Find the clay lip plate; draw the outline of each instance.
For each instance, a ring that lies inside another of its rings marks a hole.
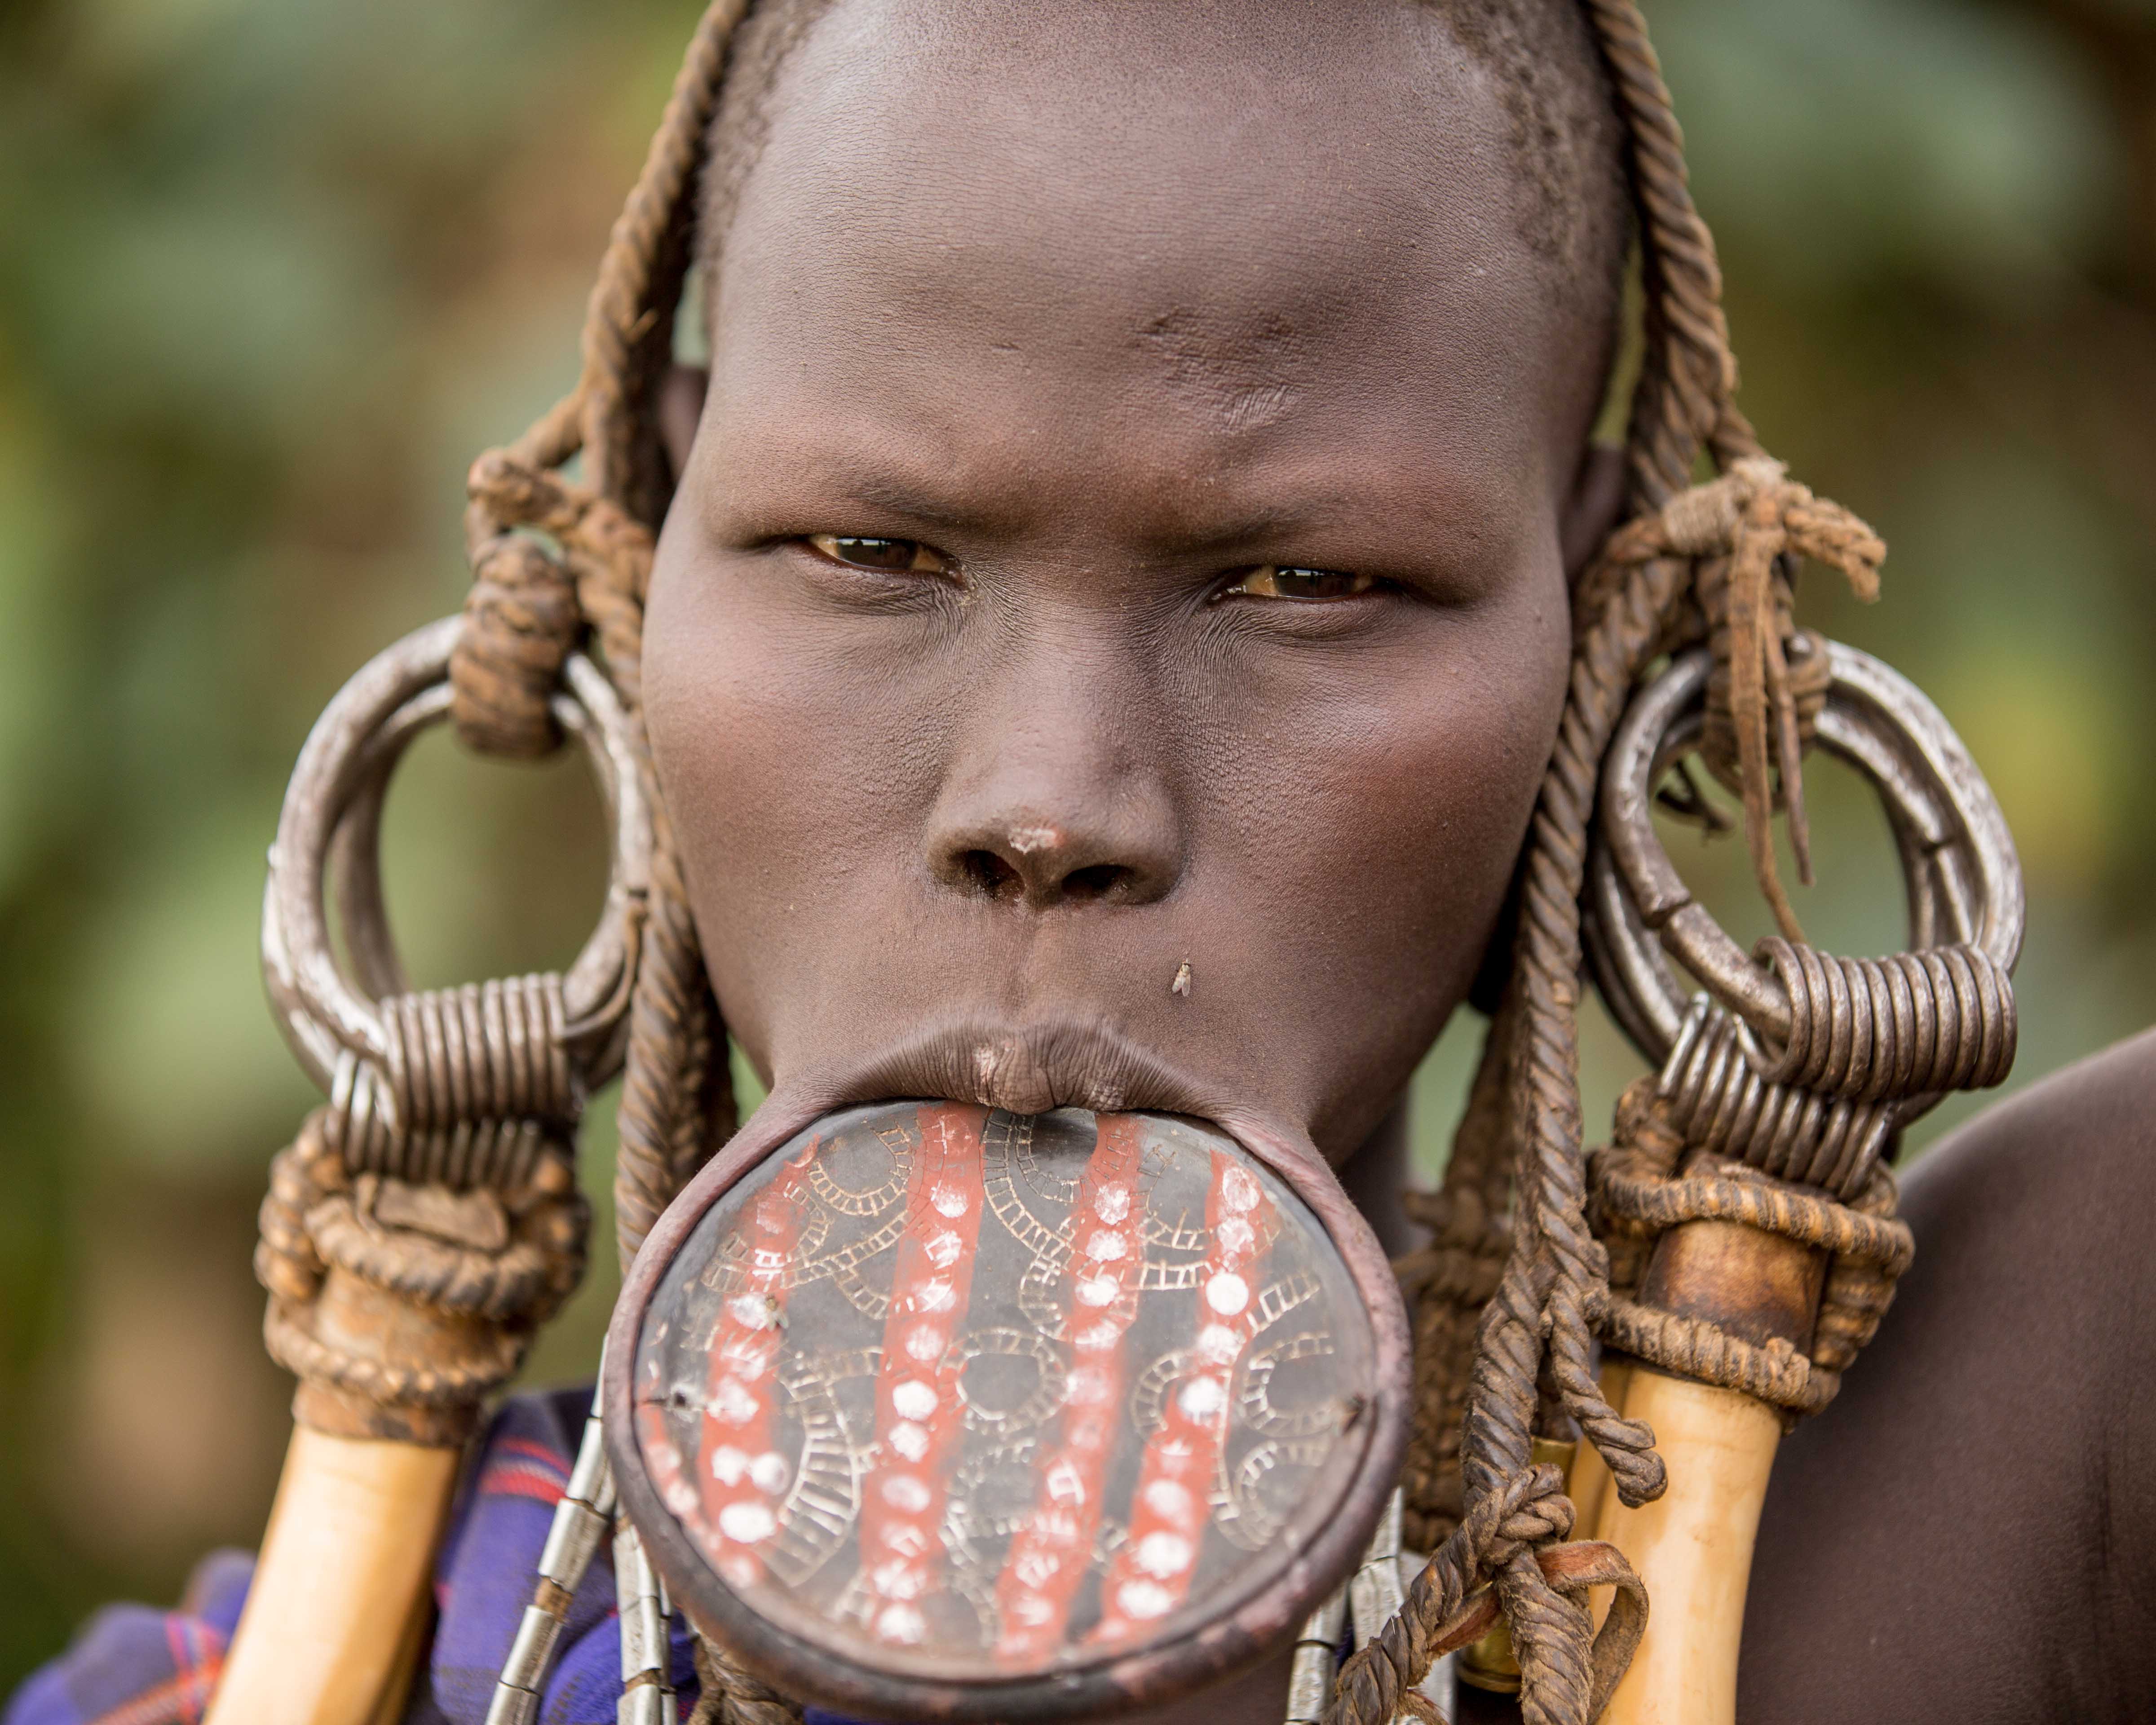
[[[634,1267],[609,1340],[605,1414],[620,1491],[671,1590],[701,1629],[785,1692],[873,1717],[1042,1718],[1171,1697],[1223,1676],[1276,1648],[1352,1568],[1373,1528],[1399,1460],[1405,1400],[1386,1346],[1399,1296],[1367,1229],[1341,1246],[1304,1196],[1308,1168],[1270,1165],[1216,1127],[1175,1117],[1064,1111],[1029,1118],[961,1104],[902,1102],[856,1108],[819,1120],[748,1165],[706,1170],[669,1212]],[[1373,1309],[1372,1258],[1391,1307]]]

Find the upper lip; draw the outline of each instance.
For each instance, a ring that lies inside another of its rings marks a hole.
[[[1021,1114],[1037,1114],[1063,1106],[1107,1112],[1142,1110],[1212,1117],[1224,1101],[1106,1024],[1070,1019],[1044,1019],[1018,1024],[978,1020],[957,1022],[921,1031],[861,1063],[831,1087],[827,1106],[910,1096],[968,1101]]]

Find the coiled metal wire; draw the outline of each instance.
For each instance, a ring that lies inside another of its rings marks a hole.
[[[1990,1086],[2002,1081],[2013,1065],[2018,1020],[2010,980],[1999,961],[1979,947],[1962,942],[1874,958],[1839,957],[1777,937],[1763,942],[1758,950],[1788,991],[1790,1028],[1785,1045],[1765,1070],[1769,1080],[1861,1102]]]
[[[583,1100],[562,1039],[565,1014],[560,977],[547,973],[387,998],[377,1004],[388,1052],[382,1064],[348,1058],[339,1065],[327,1132],[350,1169],[454,1187],[521,1185],[530,1178],[549,1138],[567,1137],[578,1118]]]
[[[408,1130],[417,1132],[462,1120],[515,1118],[572,1120],[580,1101],[564,1043],[566,1017],[560,976],[544,973],[391,997],[379,1004],[387,1049],[382,1069],[396,1117]]]
[[[1806,1088],[1772,1081],[1765,1070],[1770,1064],[1748,1027],[1702,993],[1695,997],[1658,1083],[1686,1144],[1753,1166],[1778,1178],[1820,1187],[1843,1199],[1861,1189],[1897,1129],[1898,1111],[1893,1100],[1830,1097]]]

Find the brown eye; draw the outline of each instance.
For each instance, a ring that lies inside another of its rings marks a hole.
[[[881,572],[948,573],[950,562],[940,553],[921,542],[901,539],[829,534],[809,535],[806,542],[820,555],[848,567]]]
[[[1312,600],[1327,600],[1354,597],[1373,592],[1383,584],[1378,578],[1366,574],[1299,567],[1266,564],[1249,570],[1225,590],[1225,595]]]

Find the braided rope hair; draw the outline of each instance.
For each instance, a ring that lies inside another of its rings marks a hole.
[[[1844,524],[1833,560],[1866,595],[1883,549],[1866,529],[1780,477],[1739,410],[1714,244],[1690,196],[1681,134],[1636,0],[1579,0],[1618,108],[1644,295],[1644,352],[1627,432],[1625,516],[1577,586],[1568,696],[1519,866],[1517,928],[1511,968],[1441,1192],[1414,1201],[1434,1242],[1418,1259],[1416,1425],[1405,1476],[1413,1543],[1435,1553],[1397,1618],[1344,1668],[1325,1725],[1384,1725],[1405,1707],[1472,1591],[1494,1582],[1522,1662],[1525,1718],[1582,1725],[1599,1711],[1638,1636],[1637,1612],[1613,1611],[1598,1645],[1585,1607],[1585,1582],[1622,1579],[1564,1558],[1573,1515],[1557,1469],[1529,1462],[1538,1404],[1563,1410],[1602,1454],[1628,1504],[1657,1496],[1665,1479],[1650,1430],[1612,1410],[1589,1374],[1591,1332],[1608,1302],[1607,1257],[1588,1230],[1578,1073],[1581,895],[1599,768],[1630,689],[1661,654],[1702,639],[1716,649],[1707,748],[1710,765],[1743,794],[1755,867],[1786,933],[1799,937],[1774,872],[1768,820],[1783,806],[1803,865],[1802,808],[1794,761],[1824,696],[1792,632],[1788,558],[1704,551],[1681,522],[1701,455],[1724,478],[1718,495],[1763,517],[1810,508]],[[687,905],[679,851],[653,778],[639,698],[643,608],[655,539],[671,490],[655,410],[692,249],[705,157],[736,32],[753,0],[715,0],[698,25],[643,169],[612,234],[588,306],[577,387],[513,444],[481,456],[470,472],[467,534],[475,578],[452,673],[455,724],[472,747],[513,757],[544,754],[562,741],[547,706],[567,653],[593,639],[631,713],[657,829],[633,995],[615,1187],[619,1252],[629,1260],[669,1201],[735,1127],[726,1040]],[[727,1717],[773,1725],[788,1705],[721,1664]],[[581,450],[580,479],[559,470]]]

